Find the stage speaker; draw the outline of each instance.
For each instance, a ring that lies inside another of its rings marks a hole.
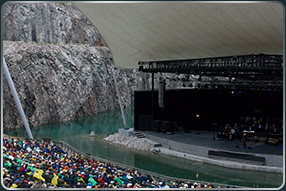
[[[161,121],[159,120],[154,120],[153,123],[153,127],[152,131],[159,132],[161,131]]]
[[[161,130],[164,134],[165,133],[172,131],[171,128],[171,122],[169,121],[162,121],[161,124]]]

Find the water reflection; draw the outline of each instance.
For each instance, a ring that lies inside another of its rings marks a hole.
[[[73,137],[75,138],[80,135],[89,135],[92,130],[97,135],[101,137],[105,137],[111,134],[117,133],[119,128],[124,128],[124,127],[120,110],[116,110],[111,112],[101,113],[95,116],[91,116],[78,119],[71,121],[54,124],[45,125],[37,127],[32,128],[34,137],[37,138],[49,137],[57,140],[66,137]],[[134,122],[133,121],[133,109],[134,108],[130,107],[125,110],[126,122],[128,127],[133,127]],[[25,129],[15,130],[19,132],[19,135],[25,134]]]
[[[37,139],[48,137],[55,141],[63,140],[78,149],[96,156],[150,171],[175,177],[211,182],[215,182],[227,184],[252,187],[255,185],[260,187],[277,188],[282,184],[282,174],[249,171],[225,168],[193,161],[168,156],[158,155],[152,153],[135,151],[122,146],[113,145],[102,140],[105,137],[111,134],[118,132],[118,129],[124,127],[121,115],[120,110],[115,110],[117,111],[108,112],[67,122],[55,124],[45,125],[40,127],[32,128],[33,135]],[[133,107],[125,109],[126,121],[128,127],[133,127]],[[27,137],[24,129],[12,130],[14,131],[5,132],[6,134],[16,136]],[[91,131],[95,131],[96,137],[88,137]]]

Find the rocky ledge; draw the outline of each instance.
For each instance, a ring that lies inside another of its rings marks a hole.
[[[153,151],[154,149],[154,145],[151,140],[149,140],[145,138],[140,138],[134,137],[132,136],[128,137],[124,135],[118,134],[120,133],[116,133],[114,134],[109,136],[103,139],[106,141],[111,143],[128,147],[132,149],[134,149],[142,151]]]

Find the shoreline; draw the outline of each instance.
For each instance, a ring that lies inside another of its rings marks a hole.
[[[162,147],[156,147],[154,146],[159,144],[147,138],[138,138],[134,136],[129,136],[123,135],[119,133],[115,133],[115,134],[109,136],[103,139],[111,144],[115,144],[128,147],[129,148],[141,151],[145,151],[150,152],[157,154],[161,154],[185,159],[190,160],[206,163],[223,167],[228,168],[247,170],[266,172],[279,173],[283,173],[283,168],[271,166],[256,165],[252,164],[248,164],[244,162],[240,162],[224,160],[220,159],[218,160],[211,158],[200,156],[199,156],[192,154],[180,152],[178,151],[161,146]]]

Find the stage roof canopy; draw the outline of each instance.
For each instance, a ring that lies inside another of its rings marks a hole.
[[[114,60],[116,67],[129,68],[138,68],[138,61],[185,59],[227,56],[264,53],[265,54],[283,54],[284,17],[282,4],[278,3],[205,3],[183,2],[116,3],[115,3],[74,3],[83,12],[99,31],[108,45],[113,55]]]

